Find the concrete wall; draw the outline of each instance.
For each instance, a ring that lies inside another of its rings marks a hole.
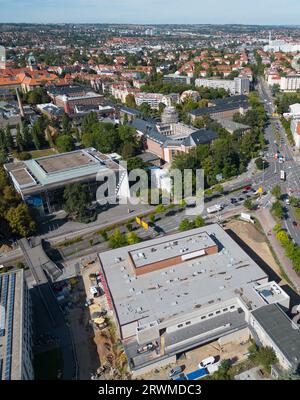
[[[250,332],[249,328],[244,328],[240,330],[227,335],[223,336],[218,339],[218,342],[221,346],[230,343],[238,343],[247,341],[250,337]]]
[[[150,372],[156,368],[159,368],[164,367],[170,364],[175,364],[176,362],[176,355],[173,355],[173,356],[165,358],[165,359],[158,361],[147,366],[134,371],[132,371],[132,374],[133,378],[146,373]]]

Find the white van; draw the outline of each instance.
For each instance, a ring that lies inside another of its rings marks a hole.
[[[204,368],[205,368],[210,365],[214,365],[212,364],[216,363],[216,358],[213,356],[206,358],[201,361],[198,366],[199,369]]]

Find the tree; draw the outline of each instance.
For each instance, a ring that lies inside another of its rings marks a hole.
[[[263,170],[263,169],[267,168],[268,164],[266,160],[265,162],[265,160],[261,158],[257,158],[255,161],[256,166],[259,170]]]
[[[180,232],[186,231],[191,229],[192,227],[193,229],[193,224],[187,219],[183,219],[180,223],[178,228]]]
[[[142,103],[140,107],[140,109],[142,116],[146,118],[150,116],[151,112],[151,108],[149,104],[147,103]]]
[[[127,95],[125,100],[126,106],[128,106],[130,108],[136,108],[135,96],[131,93]]]
[[[130,245],[136,244],[140,242],[141,240],[135,232],[128,232],[126,236],[127,244]]]
[[[12,151],[14,147],[14,140],[11,133],[9,126],[8,124],[5,131],[6,142],[7,146],[10,151]]]
[[[205,226],[205,222],[204,220],[201,216],[197,216],[193,222],[194,227],[197,228]]]
[[[111,248],[118,248],[127,245],[127,240],[125,235],[121,233],[119,229],[116,229],[113,233],[109,238],[109,244]]]
[[[278,185],[276,185],[276,187],[275,185],[271,191],[271,194],[277,199],[279,200],[281,196],[281,187]]]
[[[266,372],[270,373],[271,367],[272,364],[276,364],[278,361],[274,350],[270,347],[258,347],[254,342],[249,348],[249,354],[250,352],[249,358],[258,364],[261,365]]]
[[[86,213],[87,208],[90,204],[91,201],[89,193],[86,189],[85,185],[79,183],[75,183],[69,185],[65,188],[63,197],[65,202],[64,209],[69,213],[75,214],[79,219],[83,217]]]
[[[71,122],[70,118],[69,117],[65,112],[62,117],[62,131],[63,135],[66,135],[70,134]]]
[[[12,231],[13,232],[21,236],[26,237],[34,233],[36,228],[36,224],[32,217],[27,205],[22,203],[16,207],[10,208],[7,213],[6,218]]]
[[[140,157],[132,157],[127,160],[127,168],[129,172],[135,169],[143,169],[145,168],[145,164]]]
[[[275,217],[281,219],[284,217],[284,210],[282,204],[277,200],[278,201],[274,202],[271,208],[272,213],[273,212]]]
[[[23,138],[24,148],[25,146],[26,150],[31,149],[31,148],[33,144],[33,139],[30,131],[28,127],[28,125],[23,125],[23,131],[22,129]]]
[[[57,137],[56,142],[56,146],[59,152],[61,153],[65,152],[69,152],[73,150],[74,148],[73,140],[71,136],[69,135],[61,135]]]
[[[17,149],[20,153],[21,152],[24,150],[25,146],[23,138],[21,134],[21,130],[20,125],[17,126],[16,141]]]
[[[249,199],[246,199],[244,202],[244,207],[248,209],[249,210],[253,210],[254,206],[252,201],[249,197]]]

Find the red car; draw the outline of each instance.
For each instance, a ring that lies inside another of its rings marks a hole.
[[[243,190],[247,191],[251,190],[252,187],[251,186],[247,186],[243,188],[245,189]]]
[[[293,221],[293,226],[296,227],[298,226],[296,225],[298,225],[296,221]]]

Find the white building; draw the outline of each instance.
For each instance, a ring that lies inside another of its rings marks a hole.
[[[159,104],[163,102],[163,99],[164,95],[159,93],[139,93],[135,96],[135,100],[138,107],[139,106],[144,103],[147,103],[151,108],[152,109],[157,109],[159,108]]]
[[[251,329],[261,325],[261,313],[257,313],[260,309],[266,310],[269,305],[279,304],[285,310],[289,309],[290,297],[274,282],[269,282],[266,274],[219,225],[214,224],[186,232],[157,238],[150,241],[104,252],[98,255],[100,263],[100,275],[109,307],[115,314],[119,334],[123,342],[131,370],[136,374],[146,372],[156,367],[176,362],[176,356],[198,346],[217,340],[221,343],[247,341],[253,334]],[[276,312],[276,317],[284,328],[286,333],[295,339],[294,355],[300,355],[300,332],[294,333],[281,321],[283,317]],[[267,344],[272,342],[270,336],[276,328],[277,320],[273,318],[273,327],[263,326]],[[275,338],[274,343],[282,353],[292,348],[285,343],[283,335],[283,344]],[[287,367],[291,362],[289,354],[279,360],[283,367]],[[144,354],[138,350],[150,345],[150,351]]]
[[[195,84],[196,87],[202,87],[200,86],[212,88],[218,89],[216,88],[222,88],[230,92],[231,95],[239,95],[247,93],[249,93],[250,89],[250,82],[248,78],[246,77],[237,77],[233,79],[235,80],[215,79],[206,79],[200,78],[196,79]]]
[[[294,75],[289,75],[285,77],[281,77],[280,84],[280,89],[283,91],[296,91],[300,89],[300,74],[292,74]]]

